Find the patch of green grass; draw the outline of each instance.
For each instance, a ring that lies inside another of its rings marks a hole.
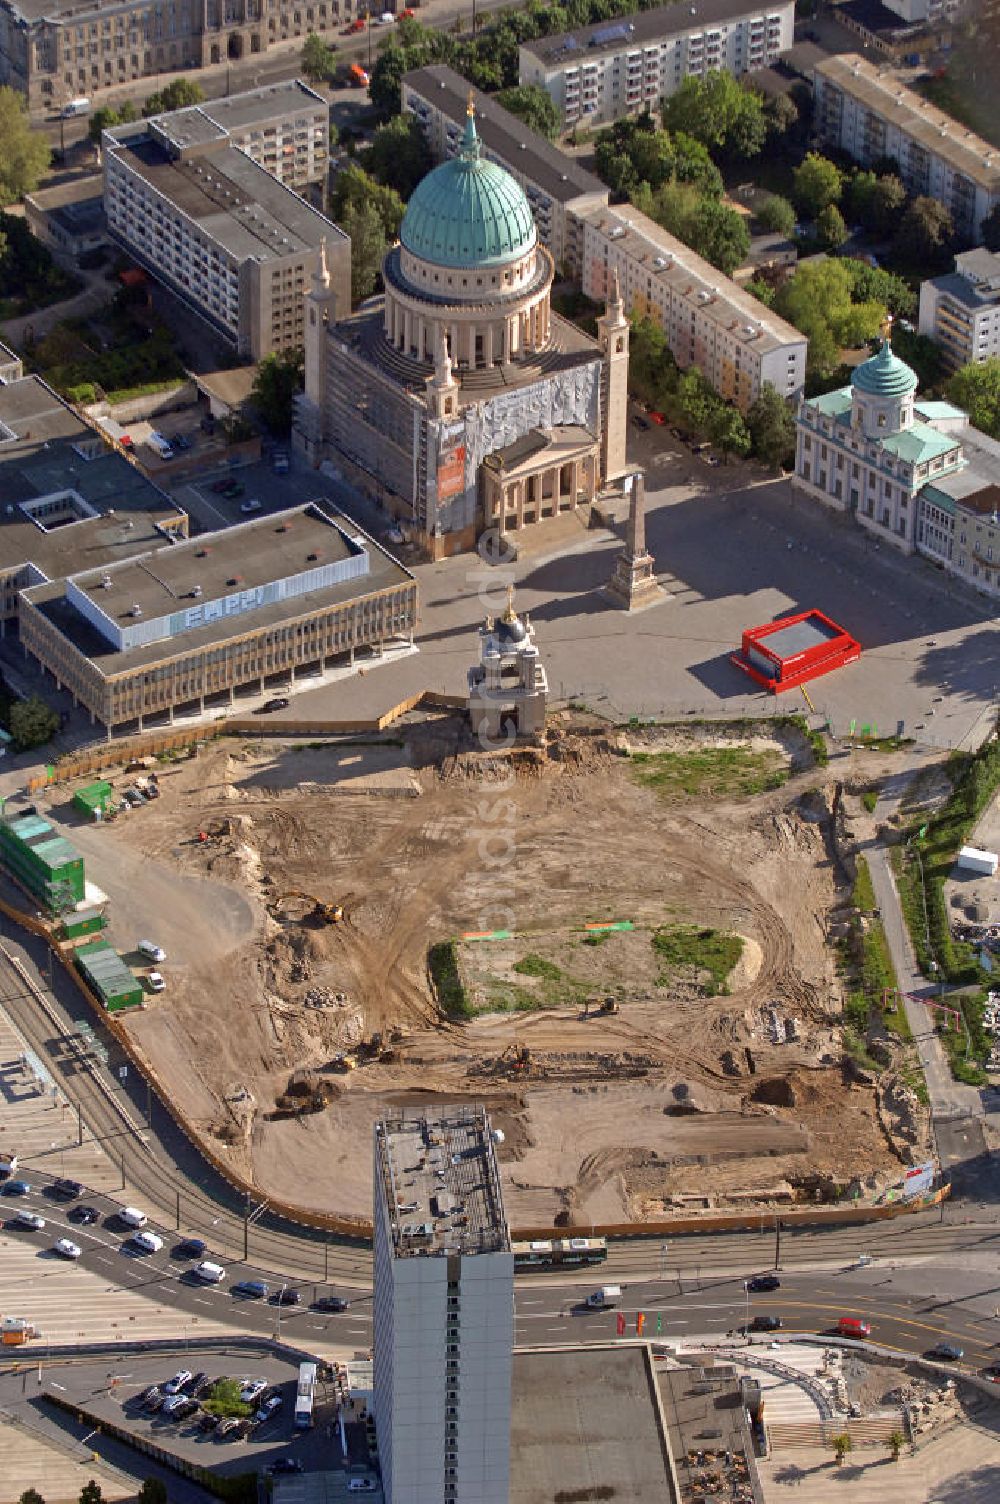
[[[440,1007],[448,1016],[467,1018],[473,1016],[476,1010],[471,1005],[460,975],[456,942],[450,939],[433,944],[428,953],[428,970],[431,982]]]
[[[554,963],[534,953],[529,953],[514,964],[512,969],[519,974],[538,978],[550,981],[560,981],[563,977],[563,973],[560,967]]]
[[[665,969],[658,979],[658,985],[667,985],[678,970],[689,968],[710,973],[709,979],[702,983],[702,992],[709,997],[729,991],[726,980],[742,955],[743,941],[740,936],[724,933],[713,929],[690,926],[665,926],[655,931],[650,940]]]
[[[877,805],[879,796],[877,790],[870,789],[864,791],[861,796],[862,803],[865,809],[870,813],[874,813]]]
[[[788,779],[788,768],[782,754],[773,749],[754,751],[745,747],[693,747],[686,751],[638,752],[632,754],[631,762],[636,780],[665,797],[726,797],[745,798],[778,788]]]
[[[859,858],[857,865],[857,873],[852,894],[852,902],[854,906],[860,913],[871,914],[876,910],[877,904],[868,866],[864,858]]]
[[[587,933],[581,940],[580,943],[591,947],[597,947],[602,945],[610,939],[612,931],[595,931]]]
[[[843,1030],[843,1046],[846,1053],[865,1069],[877,1074],[881,1072],[882,1066],[868,1053],[863,1034],[859,1035],[851,1026],[845,1026]]]
[[[240,1399],[241,1386],[239,1380],[224,1378],[216,1382],[202,1406],[206,1412],[222,1417],[245,1418],[251,1414],[252,1407]]]

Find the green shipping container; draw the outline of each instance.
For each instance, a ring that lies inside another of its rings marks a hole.
[[[113,797],[113,789],[111,784],[103,780],[99,780],[78,790],[73,796],[73,806],[92,819],[97,811],[102,815],[106,814]]]
[[[98,933],[104,928],[105,920],[104,913],[97,909],[89,909],[76,911],[65,916],[63,926],[64,932],[67,938],[76,938],[89,934]]]
[[[142,986],[116,950],[103,940],[98,940],[79,947],[74,956],[76,965],[109,1012],[141,1005],[143,998]]]

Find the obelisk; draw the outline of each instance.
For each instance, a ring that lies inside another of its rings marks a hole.
[[[613,601],[629,610],[637,609],[665,598],[666,594],[656,580],[653,557],[647,552],[645,538],[645,510],[644,473],[638,470],[630,478],[630,505],[625,544],[617,558],[614,572],[605,590]]]

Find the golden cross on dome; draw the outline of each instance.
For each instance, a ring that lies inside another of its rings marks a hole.
[[[879,329],[885,342],[891,342],[892,327],[894,322],[892,314],[888,312]]]
[[[470,87],[467,98],[467,116],[471,118],[475,116],[475,107],[474,92],[472,88]]]
[[[507,588],[507,609],[502,619],[508,623],[517,620],[513,605],[514,588],[513,584],[509,584]]]

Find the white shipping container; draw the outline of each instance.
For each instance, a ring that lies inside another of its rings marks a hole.
[[[965,845],[960,851],[956,865],[961,869],[984,875],[994,876],[1000,863],[1000,857],[995,853]]]

